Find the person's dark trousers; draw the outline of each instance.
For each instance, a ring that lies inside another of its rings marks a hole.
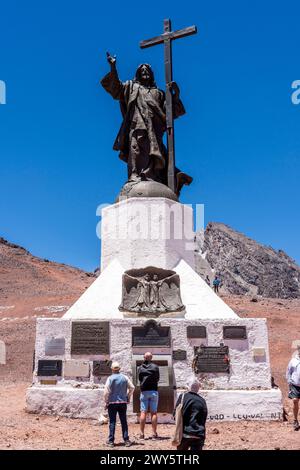
[[[109,422],[109,442],[112,443],[114,442],[116,422],[117,414],[119,414],[120,422],[121,422],[122,432],[124,441],[128,441],[129,439],[128,432],[127,417],[126,412],[127,414],[127,404],[125,403],[121,403],[117,404],[109,404],[108,408]]]
[[[183,437],[181,442],[179,446],[177,446],[177,450],[190,450],[194,452],[196,452],[201,451],[204,444],[204,443],[203,439],[201,439],[187,438]]]

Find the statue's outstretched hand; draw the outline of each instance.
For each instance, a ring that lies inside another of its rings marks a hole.
[[[111,55],[109,52],[106,52],[107,59],[108,63],[112,66],[115,66],[116,64],[116,55],[112,56]]]

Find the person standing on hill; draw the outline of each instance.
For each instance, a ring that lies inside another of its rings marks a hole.
[[[217,293],[219,292],[219,288],[221,283],[221,281],[217,275],[216,275],[213,281],[213,284],[214,292]]]

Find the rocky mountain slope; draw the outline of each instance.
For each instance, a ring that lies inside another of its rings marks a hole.
[[[246,294],[274,298],[300,298],[300,267],[282,250],[277,251],[270,247],[262,245],[224,224],[211,222],[207,226],[205,232],[197,235],[198,250],[196,256],[198,267],[198,272],[202,275],[207,273],[211,279],[214,273],[220,275],[224,291],[233,294]],[[209,273],[209,268],[214,271]]]

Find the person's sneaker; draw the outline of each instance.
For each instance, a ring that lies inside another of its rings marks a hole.
[[[126,440],[125,443],[125,447],[130,447],[132,444],[130,440]]]
[[[300,430],[300,426],[298,421],[296,419],[293,424],[294,430],[296,431]]]
[[[106,443],[108,447],[113,448],[114,446],[114,442],[108,441],[106,442],[108,443]]]
[[[154,433],[151,438],[151,439],[156,440],[154,439],[159,439],[158,434],[156,433]]]
[[[144,434],[140,433],[139,438],[140,440],[144,440],[145,438]]]

